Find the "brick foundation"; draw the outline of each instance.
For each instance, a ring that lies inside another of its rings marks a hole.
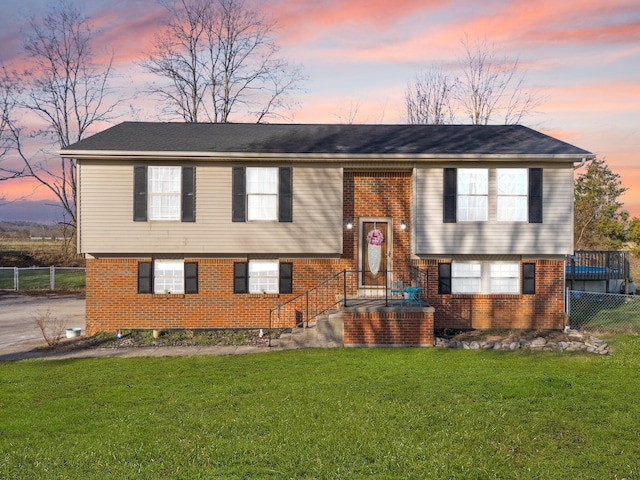
[[[344,323],[344,333],[343,342],[345,346],[433,346],[434,342],[433,326],[434,312],[433,308],[373,307],[366,308],[346,308],[343,313]]]
[[[137,294],[137,270],[139,261],[149,261],[150,258],[87,259],[86,308],[86,331],[88,336],[101,331],[110,332],[119,329],[184,329],[227,328],[269,328],[269,310],[316,286],[320,280],[328,277],[343,269],[340,260],[315,259],[311,260],[299,259],[291,260],[294,264],[294,290],[292,294],[233,294],[233,262],[245,259],[188,258],[184,261],[198,261],[198,294]],[[290,327],[295,325],[293,317],[277,327]]]
[[[531,295],[515,294],[500,294],[466,295],[459,294],[445,295],[438,295],[438,276],[437,259],[413,263],[421,268],[428,270],[428,280],[427,297],[430,305],[435,308],[434,328],[486,329],[494,328],[543,329],[563,329],[566,323],[566,317],[564,309],[564,262],[560,260],[523,260],[523,262],[532,262],[536,264],[536,293]]]

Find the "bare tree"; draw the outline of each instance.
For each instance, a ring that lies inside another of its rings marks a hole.
[[[409,83],[405,92],[405,102],[408,123],[447,124],[453,123],[458,119],[466,118],[472,124],[485,125],[501,117],[505,124],[518,123],[541,102],[534,92],[524,90],[524,74],[520,74],[518,59],[511,61],[505,56],[499,56],[493,45],[489,45],[484,41],[476,41],[473,45],[465,38],[462,42],[465,50],[465,56],[457,62],[460,69],[460,77],[451,76],[436,65],[417,77],[414,82]]]
[[[7,160],[7,157],[13,146],[12,118],[13,118],[16,106],[15,94],[19,84],[15,73],[8,71],[4,65],[0,65],[0,161]],[[8,180],[19,177],[23,174],[24,168],[9,167],[6,162],[4,166],[0,166],[0,181]]]
[[[418,75],[414,82],[409,82],[405,93],[405,98],[408,120],[409,124],[450,124],[454,122],[455,116],[453,102],[453,95],[458,81],[451,77],[438,68],[435,67]]]
[[[244,107],[245,113],[253,115],[258,122],[277,115],[279,111],[289,107],[288,96],[298,88],[303,78],[299,68],[290,66],[286,61],[277,57],[278,48],[271,36],[274,25],[265,19],[261,13],[246,6],[242,0],[176,0],[163,3],[169,15],[165,31],[155,37],[154,50],[142,65],[148,71],[167,81],[150,89],[162,102],[165,113],[170,116],[177,116],[188,122],[208,121],[225,123],[229,121],[231,114]]]
[[[517,123],[537,105],[538,100],[534,93],[524,93],[523,88],[524,76],[519,74],[519,64],[517,59],[512,61],[505,56],[499,56],[493,45],[488,45],[486,41],[476,41],[474,45],[470,44],[467,38],[462,41],[466,55],[462,63],[462,74],[457,91],[457,99],[472,124],[479,125],[487,125],[498,113],[503,115],[505,124]]]
[[[207,72],[210,68],[207,53],[209,44],[208,21],[212,16],[212,3],[206,0],[183,0],[179,3],[164,3],[169,15],[166,32],[155,35],[154,51],[142,65],[148,71],[169,81],[171,85],[163,85],[150,88],[151,92],[160,98],[164,113],[170,116],[178,114],[185,122],[197,122],[201,118],[209,83]]]
[[[106,65],[95,64],[92,49],[93,34],[89,20],[72,4],[66,1],[52,3],[51,9],[41,19],[33,18],[29,21],[30,33],[24,38],[24,48],[30,60],[31,69],[21,76],[22,88],[17,106],[27,114],[31,114],[38,123],[39,128],[27,130],[26,126],[14,120],[10,123],[15,149],[25,164],[25,174],[36,179],[53,193],[60,202],[71,225],[76,226],[76,203],[77,197],[76,160],[60,159],[52,150],[65,147],[82,139],[92,126],[109,119],[117,103],[106,104],[107,83],[111,70],[113,55]],[[33,143],[37,140],[39,146],[49,144],[34,153]]]

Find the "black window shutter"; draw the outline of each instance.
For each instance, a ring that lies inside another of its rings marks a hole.
[[[185,262],[184,267],[185,293],[186,294],[198,294],[198,262]]]
[[[528,198],[529,206],[529,223],[543,223],[543,206],[542,202],[543,198],[543,168],[529,168],[529,194]]]
[[[152,274],[153,270],[153,266],[152,262],[138,262],[138,293],[145,294],[149,294],[153,292],[153,276]]]
[[[438,294],[452,294],[451,279],[452,274],[451,269],[451,263],[438,263]]]
[[[292,167],[281,167],[279,170],[279,222],[292,222],[292,197],[293,199],[292,190]]]
[[[284,294],[288,294],[292,293],[292,277],[293,263],[289,262],[281,262],[279,268],[279,276],[280,274],[279,283],[279,293]]]
[[[522,263],[522,294],[535,294],[535,263]]]
[[[246,222],[246,209],[245,205],[246,193],[246,185],[245,181],[246,175],[244,167],[233,167],[232,172],[232,222]]]
[[[234,268],[233,291],[235,293],[248,293],[248,262],[234,262]]]
[[[147,166],[134,166],[134,197],[133,201],[134,205],[133,212],[133,220],[136,222],[147,222]]]
[[[182,168],[182,214],[181,218],[182,222],[195,222],[195,205],[196,169],[192,166],[186,166]]]
[[[443,194],[443,223],[456,223],[457,201],[457,168],[444,168]]]

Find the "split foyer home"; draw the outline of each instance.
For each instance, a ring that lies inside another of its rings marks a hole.
[[[564,325],[565,258],[573,252],[573,175],[575,163],[594,157],[587,151],[523,126],[216,124],[124,122],[61,150],[62,157],[78,159],[78,248],[87,258],[86,309],[87,334],[127,328],[260,328],[291,327],[308,320],[310,305],[364,297],[386,299],[383,306],[390,314],[377,314],[373,329],[386,329],[384,322],[425,321],[429,328],[532,328],[561,329]],[[306,304],[283,316],[287,304],[302,298]],[[334,285],[322,294],[320,285]]]

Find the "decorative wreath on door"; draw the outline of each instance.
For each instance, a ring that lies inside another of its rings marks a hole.
[[[384,236],[374,223],[374,228],[367,236],[367,241],[368,245],[367,250],[368,261],[370,270],[373,275],[377,275],[381,262],[381,245],[384,240]]]
[[[375,228],[367,235],[367,243],[370,245],[378,246],[382,244],[384,240],[384,235],[379,229]]]

